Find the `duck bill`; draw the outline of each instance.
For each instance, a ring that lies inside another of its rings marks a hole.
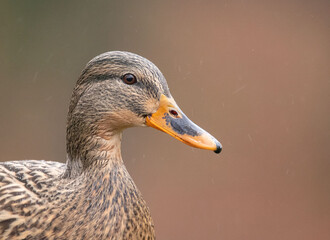
[[[204,149],[208,150],[212,150],[216,153],[220,153],[222,149],[221,143],[217,140],[207,132],[192,122],[180,109],[175,102],[173,98],[169,98],[162,94],[160,100],[160,104],[158,110],[150,116],[146,117],[146,125],[154,128],[164,132],[181,141],[186,144],[196,148]]]

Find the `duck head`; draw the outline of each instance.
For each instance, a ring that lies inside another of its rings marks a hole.
[[[74,90],[69,110],[67,130],[67,151],[70,159],[80,158],[87,159],[93,157],[93,151],[101,149],[106,150],[114,147],[114,142],[118,141],[120,146],[121,133],[125,128],[137,126],[149,126],[162,131],[187,144],[196,148],[207,149],[219,153],[222,148],[220,143],[208,133],[192,122],[180,109],[171,95],[166,80],[158,68],[148,60],[135,54],[127,52],[114,51],[102,54],[91,60],[82,72]]]

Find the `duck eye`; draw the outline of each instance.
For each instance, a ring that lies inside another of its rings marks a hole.
[[[129,74],[125,74],[122,78],[123,82],[129,85],[131,85],[137,82],[137,81],[136,77],[132,74],[128,73]]]

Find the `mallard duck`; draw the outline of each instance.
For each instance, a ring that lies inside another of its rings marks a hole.
[[[0,164],[0,239],[155,239],[154,226],[148,207],[125,167],[121,154],[121,138],[124,129],[137,126],[150,126],[166,133],[191,146],[220,152],[222,147],[216,139],[189,120],[180,109],[170,94],[165,78],[155,65],[143,57],[127,52],[114,51],[101,54],[90,61],[83,70],[74,89],[68,113],[66,142],[67,148],[67,157],[66,164],[56,162],[31,160],[6,162]]]

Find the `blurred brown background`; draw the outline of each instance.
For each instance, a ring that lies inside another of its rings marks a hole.
[[[230,240],[247,239],[330,239],[330,93],[330,1],[291,1],[79,1],[2,1],[0,8],[0,143],[1,161],[21,159],[42,159],[65,162],[65,135],[66,115],[72,89],[84,65],[95,56],[108,50],[123,50],[135,52],[153,61],[162,71],[177,102],[190,118],[219,139],[225,147],[220,155],[206,151],[193,149],[162,133],[149,128],[129,129],[124,133],[123,156],[128,169],[149,205],[154,219],[158,239],[226,239]]]

